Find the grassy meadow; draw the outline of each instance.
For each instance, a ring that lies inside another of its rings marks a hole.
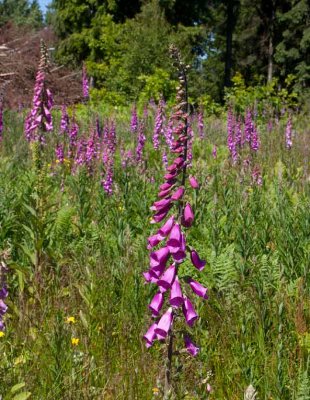
[[[4,317],[6,328],[0,336],[0,397],[4,400],[25,400],[136,399],[147,400],[162,398],[166,346],[158,341],[148,350],[142,338],[151,321],[148,305],[155,292],[154,285],[146,285],[142,274],[148,267],[147,239],[156,229],[150,223],[152,206],[165,173],[162,158],[163,148],[167,150],[168,160],[172,159],[163,140],[158,151],[153,148],[152,139],[154,127],[155,109],[150,106],[145,122],[146,141],[141,161],[124,161],[124,153],[130,150],[135,156],[138,134],[130,131],[130,110],[112,110],[108,112],[86,104],[74,111],[80,136],[89,137],[96,128],[96,117],[104,128],[107,119],[115,121],[116,145],[112,195],[106,195],[101,183],[104,170],[99,156],[89,165],[78,165],[65,153],[63,163],[55,157],[55,147],[66,139],[59,134],[60,112],[54,112],[54,130],[46,135],[46,144],[40,147],[26,142],[24,134],[25,111],[6,111],[0,151],[0,261],[7,265],[8,309]],[[309,301],[310,229],[310,201],[309,126],[306,114],[294,114],[292,120],[292,148],[285,147],[286,114],[271,121],[259,116],[256,121],[261,146],[254,155],[245,147],[240,150],[238,162],[232,162],[227,145],[226,112],[204,118],[204,138],[198,134],[197,119],[193,123],[194,134],[190,174],[196,176],[200,184],[192,203],[196,221],[188,232],[189,239],[207,262],[205,269],[196,277],[209,291],[209,300],[193,299],[199,318],[191,332],[201,351],[195,358],[182,351],[173,360],[174,399],[243,400],[310,400],[310,305]],[[257,397],[243,397],[250,384],[257,390]],[[260,181],[254,180],[252,172],[255,165],[259,169]],[[186,275],[191,262],[182,263],[182,274]],[[184,345],[176,335],[175,344],[180,351]]]

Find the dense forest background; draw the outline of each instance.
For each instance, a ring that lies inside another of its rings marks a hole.
[[[0,5],[0,23],[2,27],[11,22],[19,26],[26,25],[37,30],[47,25],[52,28],[57,38],[56,50],[53,54],[54,61],[75,68],[81,68],[82,61],[86,63],[88,73],[92,80],[94,99],[104,99],[115,104],[125,104],[138,98],[157,98],[163,93],[167,99],[173,95],[175,87],[174,77],[167,49],[172,41],[180,48],[187,62],[191,65],[190,88],[192,98],[201,102],[209,100],[223,102],[225,89],[235,83],[254,86],[270,84],[295,91],[302,102],[307,99],[310,79],[310,7],[307,0],[259,0],[255,2],[248,0],[190,0],[131,0],[52,0],[44,19],[37,1],[17,0],[1,0]]]

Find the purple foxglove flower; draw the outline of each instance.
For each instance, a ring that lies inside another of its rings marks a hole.
[[[170,189],[173,185],[173,183],[165,183],[161,185],[160,186],[160,190],[165,190]]]
[[[169,197],[168,199],[164,199],[154,202],[153,206],[150,209],[155,211],[159,211],[165,208],[171,203],[171,199]]]
[[[4,300],[8,295],[8,291],[6,286],[4,285],[0,290],[0,299]]]
[[[165,151],[163,151],[162,158],[163,165],[166,169],[168,166],[168,159],[167,155]]]
[[[253,126],[252,114],[250,108],[248,108],[246,112],[245,121],[244,133],[245,135],[245,141],[249,142],[250,144],[252,134]]]
[[[0,295],[0,331],[6,330],[5,329],[5,324],[3,320],[3,317],[6,312],[8,308],[6,304],[5,304],[3,300],[8,296],[8,293],[6,283],[6,273],[9,271],[3,261],[0,264],[0,288],[1,286]]]
[[[6,312],[8,307],[7,306],[3,301],[4,300],[0,299],[0,317],[4,315]]]
[[[62,134],[67,133],[68,135],[69,129],[69,117],[67,111],[66,105],[63,105],[62,108],[61,120],[60,125],[60,133]]]
[[[190,254],[191,260],[193,265],[200,271],[202,271],[204,268],[206,264],[206,262],[205,260],[201,260],[198,254],[195,250],[192,250]]]
[[[172,254],[172,256],[175,262],[179,264],[183,262],[185,260],[186,256],[186,243],[185,236],[183,233],[181,236],[181,244],[179,250],[175,253]]]
[[[171,216],[162,227],[158,230],[157,234],[163,239],[168,236],[171,231],[173,227],[175,222],[174,221],[174,216]]]
[[[196,281],[191,278],[188,281],[189,284],[194,293],[199,296],[205,299],[208,299],[207,291],[209,290],[202,285]]]
[[[253,125],[253,128],[251,134],[251,139],[250,144],[251,150],[257,152],[259,148],[259,141],[257,128]]]
[[[167,242],[167,246],[171,254],[172,253],[177,253],[180,249],[181,248],[182,234],[181,229],[179,224],[175,224],[172,229],[170,233],[169,238]]]
[[[186,227],[190,227],[192,224],[194,220],[194,216],[193,211],[190,204],[188,202],[184,208],[182,218],[182,225]]]
[[[147,272],[143,272],[144,280],[145,278],[145,283],[149,283],[149,282],[153,283],[157,283],[158,279],[158,278],[153,277],[150,273],[149,271],[145,271]]]
[[[150,258],[150,266],[151,268],[156,267],[160,265],[165,265],[170,255],[168,247],[164,247],[151,253]]]
[[[152,224],[157,223],[162,221],[167,215],[172,206],[172,204],[170,204],[164,208],[160,210],[155,214],[154,215],[151,221]]]
[[[157,283],[158,286],[162,287],[167,290],[170,289],[175,279],[176,275],[176,268],[174,264],[171,265],[171,266],[167,268],[167,269],[164,273],[160,278]]]
[[[145,127],[143,122],[142,121],[139,125],[138,132],[138,143],[136,149],[136,160],[138,163],[142,161],[142,155],[146,140],[146,135],[145,137],[144,131]]]
[[[155,332],[159,340],[164,340],[166,337],[171,327],[173,320],[173,314],[172,307],[170,307],[162,316],[159,321],[156,328],[155,327]]]
[[[82,73],[82,87],[83,97],[86,99],[90,98],[89,97],[89,84],[87,74],[86,68],[85,64],[83,64]]]
[[[183,313],[185,317],[187,324],[191,327],[193,326],[194,322],[198,319],[198,315],[196,313],[192,304],[188,298],[186,297],[184,298],[183,309]]]
[[[153,135],[153,145],[156,150],[159,148],[159,137],[164,134],[163,126],[164,120],[164,104],[163,100],[161,100],[158,105],[155,121],[155,125]]]
[[[60,144],[58,145],[57,146],[55,150],[56,159],[56,161],[57,159],[60,164],[63,164],[64,160],[64,150],[62,145]]]
[[[156,279],[158,280],[158,279],[163,273],[165,269],[165,264],[159,264],[159,265],[152,267],[149,270],[150,275]]]
[[[153,324],[152,324],[146,333],[143,337],[146,342],[146,346],[147,348],[151,347],[153,343],[156,338],[156,336],[155,329],[157,328],[157,324],[155,323]]]
[[[290,114],[289,116],[286,127],[285,135],[286,143],[286,147],[287,149],[291,149],[292,145],[292,119]]]
[[[181,187],[178,189],[172,194],[171,199],[172,200],[176,201],[180,200],[183,196],[185,191],[184,187]]]
[[[157,234],[150,236],[148,239],[148,249],[150,250],[162,241],[164,239],[158,234]]]
[[[200,348],[196,346],[196,345],[191,339],[189,336],[185,335],[184,340],[185,346],[189,354],[190,354],[195,357],[198,353],[200,350]]]
[[[132,110],[131,120],[130,129],[132,133],[136,133],[138,129],[138,119],[136,106],[135,104]]]
[[[167,190],[163,190],[159,192],[158,196],[159,198],[163,198],[167,197],[170,193],[171,189],[165,189]]]
[[[163,305],[164,299],[164,297],[162,293],[161,292],[157,292],[153,298],[150,304],[149,303],[149,308],[156,317],[159,313]]]
[[[180,285],[177,275],[171,287],[170,298],[170,305],[174,307],[180,307],[183,303],[184,301]]]
[[[191,176],[189,178],[189,182],[192,188],[197,189],[199,188],[199,184],[195,177]]]

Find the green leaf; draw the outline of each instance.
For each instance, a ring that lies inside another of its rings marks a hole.
[[[26,400],[31,396],[31,392],[24,392],[20,393],[15,396],[14,396],[13,400]]]
[[[11,393],[13,394],[15,393],[24,387],[25,387],[25,382],[20,382],[22,383],[19,383],[15,385],[11,388]]]

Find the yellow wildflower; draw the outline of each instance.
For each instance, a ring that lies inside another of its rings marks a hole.
[[[71,343],[73,346],[77,346],[79,343],[80,339],[78,338],[73,338],[75,337],[71,338]]]
[[[69,316],[68,318],[67,316],[66,323],[69,324],[75,324],[76,322],[76,320],[74,316]]]
[[[152,390],[154,395],[157,395],[155,396],[159,395],[159,389],[156,387],[155,386]]]
[[[0,338],[4,337],[5,335],[6,334],[2,331],[0,331]]]

